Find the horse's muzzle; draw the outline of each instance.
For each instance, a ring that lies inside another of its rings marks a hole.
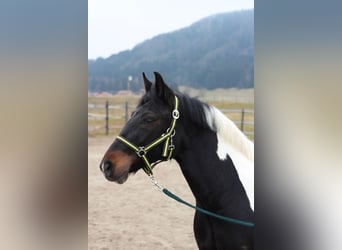
[[[116,182],[120,184],[124,183],[127,179],[129,174],[130,168],[134,160],[132,157],[120,151],[115,151],[107,153],[100,164],[100,169],[103,173],[106,179],[110,181]]]

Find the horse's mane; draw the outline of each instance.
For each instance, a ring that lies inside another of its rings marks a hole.
[[[241,131],[235,124],[220,111],[216,108],[200,101],[196,98],[192,98],[186,95],[177,93],[179,99],[181,116],[183,116],[190,120],[195,124],[200,127],[207,129],[209,129],[217,134],[224,142],[228,144],[243,155],[249,160],[254,161],[254,145]]]

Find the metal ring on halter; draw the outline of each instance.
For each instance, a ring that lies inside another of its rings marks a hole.
[[[172,112],[172,117],[177,120],[180,116],[180,114],[178,110],[176,109],[175,108]]]
[[[146,153],[145,148],[143,147],[139,147],[139,151],[138,149],[137,154],[139,157],[143,157]]]
[[[174,129],[171,135],[170,136],[170,137],[174,137],[176,132],[176,130]],[[168,128],[167,130],[167,134],[169,132],[170,128]],[[164,135],[164,134],[163,133],[163,135]]]

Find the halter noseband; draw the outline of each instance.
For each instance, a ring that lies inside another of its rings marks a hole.
[[[158,138],[146,146],[137,146],[125,138],[121,136],[117,136],[117,139],[126,145],[134,151],[139,157],[143,159],[145,165],[143,169],[148,176],[153,176],[152,170],[155,164],[151,165],[146,155],[150,149],[158,145],[162,142],[165,141],[165,142],[162,154],[163,160],[170,160],[172,156],[175,146],[173,143],[173,137],[175,136],[176,130],[175,131],[176,122],[180,116],[178,108],[178,99],[175,95],[175,107],[172,113],[172,121],[170,126],[165,133],[164,133]]]

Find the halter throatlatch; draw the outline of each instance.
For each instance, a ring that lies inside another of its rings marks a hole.
[[[176,130],[175,131],[176,122],[180,116],[178,108],[178,99],[175,95],[175,107],[172,113],[172,118],[171,124],[167,131],[158,138],[146,146],[137,146],[129,141],[125,138],[121,136],[117,136],[118,141],[119,140],[133,150],[139,157],[143,159],[144,163],[143,169],[148,176],[153,176],[152,170],[154,166],[149,161],[146,155],[147,155],[148,151],[155,147],[164,141],[165,141],[162,153],[162,157],[164,161],[166,160],[170,160],[172,156],[175,146],[173,143],[173,137],[175,136]]]

